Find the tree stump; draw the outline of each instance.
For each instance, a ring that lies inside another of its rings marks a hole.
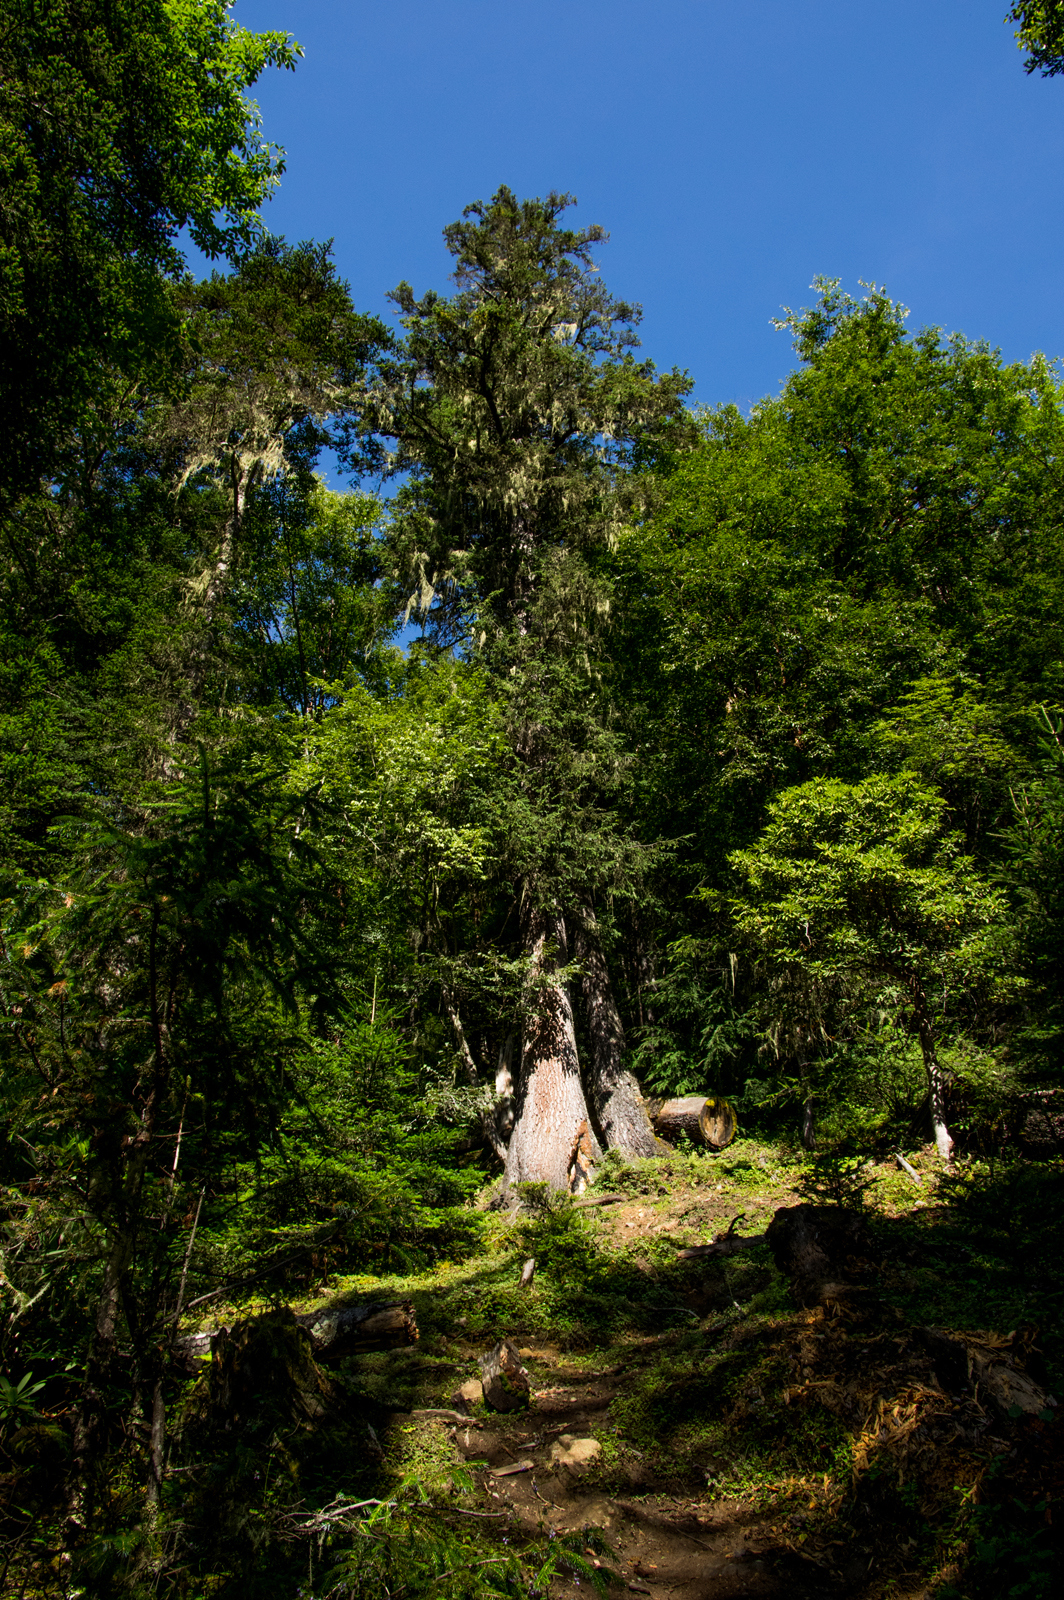
[[[260,1414],[265,1410],[290,1422],[306,1426],[320,1422],[337,1396],[337,1389],[315,1361],[311,1338],[288,1307],[243,1321],[214,1335],[208,1381],[211,1412],[216,1425],[229,1432],[240,1427],[248,1417]]]
[[[855,1211],[838,1206],[802,1204],[777,1210],[765,1234],[778,1269],[789,1278],[800,1303],[811,1306],[845,1298],[863,1288],[858,1280],[867,1277],[875,1264],[875,1249],[864,1217]]]
[[[529,1376],[521,1361],[516,1347],[507,1339],[502,1339],[490,1350],[480,1357],[484,1399],[496,1411],[507,1412],[522,1409],[529,1405],[531,1394]]]
[[[658,1136],[672,1143],[684,1132],[695,1142],[715,1151],[723,1150],[732,1142],[738,1130],[737,1118],[731,1104],[724,1098],[692,1095],[653,1104],[651,1110],[652,1124]]]

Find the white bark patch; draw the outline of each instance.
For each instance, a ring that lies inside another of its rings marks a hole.
[[[542,981],[557,964],[555,952],[565,941],[560,918],[539,915],[535,920],[516,1119],[507,1154],[505,1177],[508,1186],[523,1182],[546,1183],[553,1189],[566,1192],[575,1181],[583,1186],[590,1180],[599,1151],[588,1133],[590,1123],[580,1075],[572,1012],[564,985]]]

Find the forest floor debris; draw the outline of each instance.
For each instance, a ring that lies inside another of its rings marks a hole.
[[[770,1220],[802,1200],[798,1171],[767,1150],[742,1145],[728,1156],[649,1164],[626,1175],[632,1191],[609,1207],[544,1206],[516,1219],[495,1218],[489,1254],[403,1282],[424,1334],[417,1364],[402,1350],[361,1357],[358,1382],[364,1395],[394,1404],[405,1384],[408,1405],[449,1404],[459,1371],[472,1415],[462,1422],[393,1412],[384,1432],[393,1472],[414,1472],[445,1506],[502,1513],[513,1538],[529,1540],[597,1532],[624,1587],[661,1599],[831,1593],[866,1597],[946,1594],[968,1528],[1020,1487],[1036,1560],[1050,1558],[1052,1502],[1063,1490],[1064,1447],[1051,1399],[1041,1336],[1014,1314],[1029,1293],[988,1241],[982,1274],[959,1236],[979,1231],[958,1195],[940,1191],[932,1150],[913,1154],[926,1179],[919,1191],[890,1157],[864,1174],[877,1205],[864,1213],[876,1250],[849,1267],[868,1294],[809,1305],[775,1263],[763,1233]],[[509,1334],[532,1383],[529,1409],[505,1415],[490,1410],[472,1388],[488,1338]],[[740,1210],[750,1230],[743,1255],[684,1255],[726,1232]],[[400,1280],[360,1278],[345,1287],[360,1294],[392,1294]],[[536,1285],[520,1290],[520,1263],[536,1253]],[[474,1474],[469,1494],[455,1498],[454,1471],[463,1465]],[[557,1576],[550,1595],[578,1597],[576,1581]],[[995,1396],[986,1379],[995,1366],[1013,1387]],[[974,1278],[985,1324],[970,1316]],[[1021,1325],[986,1328],[995,1313]],[[578,1471],[564,1457],[581,1444]]]
[[[533,1195],[518,1216],[488,1215],[480,1253],[415,1273],[339,1278],[299,1315],[250,1300],[213,1314],[243,1330],[187,1391],[184,1435],[171,1460],[170,1494],[181,1515],[224,1545],[250,1518],[293,1551],[307,1545],[306,1597],[346,1592],[368,1600],[381,1576],[356,1562],[383,1537],[430,1573],[482,1561],[486,1571],[539,1573],[538,1592],[552,1600],[583,1600],[591,1583],[660,1600],[730,1600],[730,1596],[981,1597],[1007,1591],[1017,1563],[1032,1576],[1031,1597],[1052,1594],[1064,1489],[1064,1432],[1052,1391],[1060,1392],[1061,1274],[1045,1254],[1043,1218],[1064,1198],[1064,1165],[939,1176],[931,1152],[910,1153],[926,1182],[918,1189],[890,1158],[861,1170],[863,1210],[822,1206],[797,1160],[749,1141],[717,1157],[678,1157],[608,1174],[614,1205],[583,1208]],[[402,1298],[422,1332],[418,1344],[359,1353],[325,1373],[315,1363],[305,1326],[323,1311]],[[528,1376],[528,1403],[509,1412],[484,1399],[482,1358],[506,1339],[511,1366]],[[742,1253],[692,1254],[723,1235],[745,1243]],[[521,1264],[535,1255],[535,1283],[521,1287]]]

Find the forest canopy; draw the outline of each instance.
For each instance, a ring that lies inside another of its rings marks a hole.
[[[792,1147],[864,1154],[934,1141],[942,1163],[986,1157],[1015,1108],[1062,1089],[1064,856],[1064,397],[1054,361],[1007,362],[988,345],[920,325],[881,288],[817,279],[812,304],[780,320],[796,362],[780,393],[749,408],[691,406],[688,374],[658,370],[639,348],[640,309],[606,288],[607,233],[574,222],[572,195],[476,199],[445,231],[450,289],[395,287],[390,324],[357,311],[327,245],[270,236],[258,211],[285,166],[247,94],[267,67],[294,68],[300,51],[287,35],[239,29],[221,0],[12,0],[0,50],[0,508],[2,989],[0,1175],[4,1449],[35,1410],[18,1383],[46,1385],[51,1421],[17,1468],[64,1486],[56,1525],[100,1594],[146,1592],[171,1558],[123,1565],[114,1539],[159,1517],[180,1392],[171,1364],[183,1312],[254,1283],[279,1301],[343,1272],[444,1261],[474,1248],[486,1211],[529,1191],[577,1196],[601,1173],[660,1154],[653,1102],[683,1095],[726,1097],[745,1126]],[[1015,6],[1029,70],[1061,71],[1060,7]],[[217,265],[198,282],[180,255],[184,231]],[[327,450],[345,475],[339,492],[321,474]]]

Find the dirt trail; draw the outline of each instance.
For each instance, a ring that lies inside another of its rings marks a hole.
[[[918,1600],[941,1565],[959,1492],[974,1493],[992,1456],[1020,1461],[1039,1444],[1049,1416],[983,1416],[963,1372],[943,1388],[932,1368],[943,1355],[930,1335],[949,1323],[926,1293],[944,1282],[943,1208],[889,1163],[867,1169],[878,1188],[874,1249],[847,1262],[853,1284],[831,1281],[827,1303],[798,1296],[762,1233],[770,1219],[800,1201],[785,1171],[753,1147],[694,1183],[675,1182],[560,1218],[519,1217],[464,1280],[453,1268],[443,1294],[431,1283],[421,1293],[423,1367],[399,1431],[412,1436],[411,1413],[419,1407],[420,1456],[443,1486],[457,1456],[471,1467],[477,1498],[455,1503],[455,1516],[489,1516],[503,1537],[581,1536],[584,1554],[619,1574],[612,1595],[641,1594],[654,1600],[725,1600],[739,1595]],[[514,1414],[486,1410],[475,1384],[472,1414],[458,1421],[456,1389],[498,1337],[512,1339],[531,1378],[531,1404]],[[398,1352],[379,1360],[372,1390],[394,1415],[410,1356]],[[551,1583],[550,1600],[586,1600],[588,1582],[574,1576]],[[1005,1337],[988,1355],[1024,1370],[1025,1355]],[[531,1253],[542,1256],[532,1288],[519,1288],[522,1264]],[[738,1250],[705,1250],[727,1236]],[[1049,1480],[1040,1468],[1032,1505]]]
[[[662,1600],[728,1599],[729,1595],[779,1596],[801,1592],[804,1586],[780,1566],[788,1557],[767,1522],[740,1502],[692,1498],[655,1490],[654,1478],[637,1464],[627,1464],[628,1493],[609,1493],[596,1483],[596,1464],[569,1467],[552,1458],[552,1448],[571,1440],[604,1439],[610,1435],[609,1406],[624,1389],[625,1369],[617,1366],[597,1372],[569,1366],[559,1351],[540,1345],[520,1348],[533,1380],[532,1406],[522,1413],[476,1417],[447,1429],[462,1457],[480,1467],[477,1474],[486,1502],[506,1513],[527,1533],[599,1530],[614,1557],[598,1557],[620,1574],[624,1590]],[[556,1585],[553,1594],[579,1596],[583,1590],[572,1581]],[[588,1559],[596,1557],[589,1544]]]

